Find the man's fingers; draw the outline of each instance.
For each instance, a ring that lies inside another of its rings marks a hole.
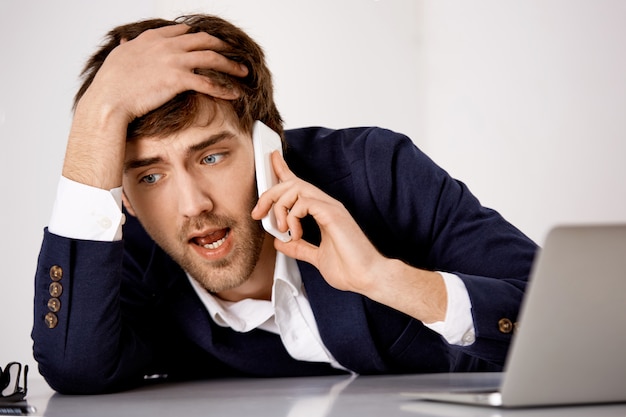
[[[186,33],[179,36],[180,45],[187,51],[202,50],[213,50],[218,52],[222,52],[231,49],[228,44],[220,39],[205,32],[194,32],[192,33]]]
[[[317,247],[306,241],[301,239],[297,240],[292,240],[288,242],[283,242],[278,239],[275,239],[274,244],[275,249],[292,258],[307,262],[315,266],[316,266],[316,257],[318,249]]]
[[[173,37],[181,35],[187,33],[190,28],[190,26],[183,23],[179,23],[181,24],[168,25],[153,29],[146,30],[143,34],[149,34],[151,33],[165,37]]]
[[[220,53],[229,50],[230,46],[225,42],[220,39],[205,32],[201,32],[187,33],[190,28],[187,24],[179,24],[145,31],[138,37],[144,37],[152,40],[146,40],[150,42],[160,39],[167,38],[170,50],[172,51],[176,50],[184,54],[177,59],[181,59],[181,64],[189,68],[198,68],[211,69],[238,77],[245,77],[248,73],[248,68],[243,64],[230,60]]]
[[[181,35],[178,39],[181,47],[186,51],[190,52],[190,56],[198,60],[198,64],[193,68],[203,68],[212,69],[238,77],[245,77],[248,73],[248,68],[243,64],[230,60],[220,53],[231,49],[229,45],[220,39],[205,32],[195,32]]]
[[[201,69],[209,69],[239,77],[245,77],[248,73],[248,68],[244,65],[231,60],[218,52],[210,50],[190,51],[181,57],[185,60],[180,62],[187,67]]]
[[[272,165],[275,173],[279,180],[282,182],[286,181],[295,177],[295,175],[289,168],[282,155],[277,151],[273,151],[271,157]]]
[[[220,85],[214,82],[208,77],[203,75],[193,74],[195,78],[190,89],[216,98],[226,100],[235,100],[240,96],[241,92],[237,88]]]

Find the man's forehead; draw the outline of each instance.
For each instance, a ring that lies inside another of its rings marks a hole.
[[[232,103],[228,101],[215,98],[195,92],[187,92],[181,94],[153,111],[133,121],[128,127],[127,141],[131,142],[139,138],[147,138],[162,139],[175,136],[190,127],[203,127],[223,123],[230,124],[236,128],[243,125],[239,119]]]
[[[197,124],[170,135],[162,135],[141,137],[126,143],[126,160],[139,157],[146,157],[152,154],[166,153],[171,151],[188,153],[206,148],[218,144],[223,145],[227,145],[243,135],[238,127],[226,122],[213,122],[205,126]]]

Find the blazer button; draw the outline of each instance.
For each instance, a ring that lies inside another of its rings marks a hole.
[[[60,311],[61,304],[59,299],[57,298],[50,298],[48,301],[47,305],[50,312],[56,313],[56,312]]]
[[[49,287],[49,293],[53,298],[57,298],[62,294],[63,288],[61,284],[57,282],[52,282]]]
[[[58,323],[58,319],[56,315],[54,313],[50,312],[48,313],[47,313],[44,319],[46,324],[48,328],[52,329],[56,327]]]
[[[56,282],[61,280],[63,276],[63,270],[60,266],[56,265],[55,265],[50,268],[49,273],[51,279]]]
[[[507,334],[512,332],[514,328],[514,325],[510,319],[505,318],[498,320],[498,326],[501,333]]]

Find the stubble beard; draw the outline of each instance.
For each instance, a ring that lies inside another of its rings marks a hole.
[[[265,235],[260,222],[247,216],[237,219],[208,212],[186,221],[182,226],[174,243],[157,233],[149,233],[157,243],[182,268],[208,291],[215,293],[235,288],[246,282],[254,270],[259,260]],[[207,226],[229,229],[229,239],[234,239],[234,246],[228,255],[221,259],[212,261],[204,260],[189,246],[188,237],[190,231],[201,230]],[[256,198],[249,205],[248,214],[256,203]]]

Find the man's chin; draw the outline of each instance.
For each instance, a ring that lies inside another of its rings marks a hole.
[[[186,260],[179,263],[188,274],[205,289],[212,293],[218,293],[223,291],[235,289],[245,283],[250,275],[251,271],[247,274],[244,267],[237,268],[229,259],[223,258],[218,260],[207,262],[203,262],[200,264]]]
[[[212,292],[218,292],[238,286],[245,280],[243,280],[232,273],[226,273],[227,271],[223,270],[222,273],[216,273],[213,271],[210,273],[198,271],[198,274],[190,273],[190,275],[195,279],[206,289]]]

